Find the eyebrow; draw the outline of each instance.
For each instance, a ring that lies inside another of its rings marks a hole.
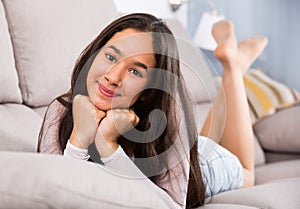
[[[148,67],[144,64],[140,62],[134,62],[134,65],[144,68],[146,70],[148,70]]]
[[[119,55],[121,55],[122,54],[120,50],[114,46],[113,45],[109,45],[108,48],[110,48],[116,53]]]
[[[122,55],[121,51],[116,47],[113,45],[109,45],[108,48],[112,49],[114,52],[120,55]],[[138,62],[134,62],[134,65],[141,67],[146,70],[148,70],[148,67],[144,64],[140,62],[136,61]]]

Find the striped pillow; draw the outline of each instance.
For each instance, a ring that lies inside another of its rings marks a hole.
[[[280,109],[289,107],[295,104],[300,102],[300,94],[296,90],[289,87],[273,79],[268,76],[260,69],[250,69],[244,76],[244,81],[246,89],[250,111],[251,116],[252,124],[254,124],[260,119],[266,116],[270,115],[274,113]]]

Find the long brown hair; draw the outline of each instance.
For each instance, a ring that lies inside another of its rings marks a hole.
[[[142,32],[152,32],[153,45],[156,62],[155,68],[164,70],[176,75],[179,79],[175,80],[158,72],[150,82],[155,83],[163,89],[167,89],[171,91],[177,91],[180,99],[181,107],[184,111],[188,137],[188,141],[190,145],[190,171],[186,207],[189,208],[204,204],[205,190],[200,169],[197,148],[197,130],[195,124],[191,106],[189,104],[189,99],[182,76],[180,72],[179,57],[176,42],[172,33],[162,21],[151,15],[142,13],[137,13],[124,16],[117,19],[110,24],[84,49],[76,63],[73,71],[70,90],[66,93],[56,98],[61,104],[65,106],[65,110],[62,114],[59,124],[59,144],[62,151],[64,150],[73,128],[72,105],[73,96],[79,93],[87,95],[86,84],[79,89],[75,87],[80,75],[85,80],[88,72],[82,72],[82,69],[90,67],[92,58],[106,43],[114,34],[128,28],[136,29]],[[130,152],[127,148],[129,144],[135,158],[145,158],[155,156],[165,151],[173,144],[175,139],[179,134],[179,121],[177,115],[175,100],[172,96],[165,92],[156,88],[143,90],[141,97],[132,107],[141,120],[135,129],[143,131],[148,130],[151,125],[152,130],[160,129],[161,125],[160,120],[155,120],[156,122],[150,124],[149,117],[150,112],[155,109],[160,109],[165,113],[167,124],[163,132],[155,141],[147,143],[137,143],[127,139],[128,137],[121,136],[117,141],[122,145],[123,142],[125,152]],[[169,175],[168,170],[162,174],[149,177],[155,184],[161,179]],[[39,135],[38,152],[43,135],[43,126]],[[143,171],[148,166],[136,165]],[[162,166],[161,162],[156,162],[156,166]]]

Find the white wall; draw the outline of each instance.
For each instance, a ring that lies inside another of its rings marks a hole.
[[[169,5],[168,0],[114,0],[115,3],[120,14],[135,12],[143,12],[152,14],[160,18],[175,18],[179,20],[183,25],[183,26],[187,28],[188,20],[188,8],[186,4],[184,4],[180,7],[178,11],[174,12],[171,11],[171,7]]]

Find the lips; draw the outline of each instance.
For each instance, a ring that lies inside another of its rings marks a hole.
[[[121,95],[112,90],[110,90],[103,85],[101,84],[99,84],[98,87],[98,89],[104,96],[112,98],[113,97],[119,96]]]

